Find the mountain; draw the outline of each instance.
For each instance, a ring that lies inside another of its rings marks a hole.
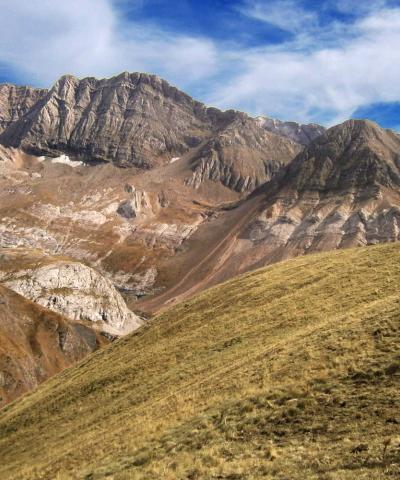
[[[313,190],[322,192],[377,187],[398,188],[400,184],[400,136],[392,131],[383,129],[373,122],[365,120],[350,120],[328,130],[325,135],[319,136],[305,151],[301,153],[288,170],[288,177],[282,181],[292,188],[302,192],[306,190]]]
[[[350,120],[327,131],[326,135],[318,137],[309,147],[296,158],[279,181],[277,191],[268,199],[263,212],[247,230],[247,235],[257,244],[269,245],[267,255],[271,255],[278,259],[311,251],[350,247],[388,241],[394,241],[399,238],[400,204],[399,190],[400,180],[399,169],[400,137],[391,131],[383,129],[371,122]]]
[[[133,310],[154,313],[195,293],[251,269],[310,252],[392,241],[399,238],[398,156],[400,151],[399,136],[371,122],[351,120],[328,130],[314,140],[305,148],[257,126],[257,120],[235,111],[229,123],[210,139],[204,141],[168,163],[144,171],[135,167],[120,168],[112,163],[91,164],[61,157],[36,157],[17,149],[2,148],[0,208],[2,219],[0,246],[7,247],[39,248],[51,255],[63,255],[92,266],[117,287]]]
[[[85,322],[72,322],[60,315],[52,312],[28,300],[0,284],[0,406],[18,397],[22,394],[37,387],[43,381],[80,360],[90,353],[109,342]]]
[[[4,119],[0,148],[0,281],[3,285],[74,322],[89,322],[90,326],[112,339],[139,327],[147,317],[188,299],[195,294],[250,270],[308,253],[400,240],[399,154],[400,150],[399,135],[370,122],[351,120],[327,130],[317,125],[304,125],[262,118],[231,110],[224,112],[207,107],[155,76],[125,73],[110,79],[63,77],[49,90],[3,86],[0,118]]]
[[[304,125],[207,107],[154,75],[127,73],[108,79],[61,77],[50,90],[0,85],[0,297],[0,403],[7,403],[32,389],[36,389],[0,411],[0,479],[101,478],[331,478],[361,479],[378,478],[382,470],[393,478],[399,473],[399,446],[395,434],[398,373],[398,270],[399,245],[369,246],[400,240],[400,136],[369,121],[350,120],[327,130],[315,124]],[[120,336],[119,340],[37,387],[40,383]]]
[[[272,168],[276,168],[276,157],[282,162],[290,161],[300,148],[286,138],[278,141],[259,127],[256,120],[234,111],[223,112],[199,103],[158,77],[146,74],[126,72],[116,77],[100,80],[93,78],[78,79],[70,75],[64,76],[44,95],[42,91],[33,91],[30,109],[23,108],[20,115],[14,118],[0,136],[0,142],[6,146],[17,147],[36,155],[58,156],[64,154],[91,162],[112,162],[120,166],[134,166],[145,169],[165,164],[218,135],[221,130],[225,130],[230,124],[240,121],[253,124],[251,136],[244,134],[239,141],[239,148],[259,150],[270,138],[274,144],[268,149],[274,153],[271,159],[268,151],[244,159],[255,164],[247,167],[258,171],[264,167],[269,168],[269,160],[273,163]],[[255,129],[257,137],[266,137],[260,142],[254,136]],[[232,139],[234,148],[237,139]]]
[[[119,479],[290,478],[313,480],[324,478],[350,479],[397,478],[400,471],[400,446],[398,434],[398,414],[400,367],[398,349],[400,328],[399,319],[400,243],[311,255],[283,262],[245,275],[207,291],[157,317],[133,334],[88,357],[84,361],[54,377],[30,394],[0,411],[0,478],[24,480],[62,478]]]

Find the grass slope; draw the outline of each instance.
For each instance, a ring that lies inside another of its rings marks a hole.
[[[400,372],[399,336],[400,332],[400,243],[300,257],[256,271],[209,290],[161,315],[132,335],[88,357],[78,365],[45,382],[39,389],[0,411],[0,479],[260,479],[394,479],[400,476],[399,388]]]

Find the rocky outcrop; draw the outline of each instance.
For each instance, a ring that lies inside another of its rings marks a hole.
[[[306,146],[310,144],[314,140],[325,132],[327,130],[322,126],[314,123],[308,124],[301,124],[294,122],[286,122],[271,118],[261,116],[257,118],[258,124],[265,129],[270,132],[287,137],[293,141]]]
[[[0,285],[0,407],[24,393],[37,387],[40,383],[61,370],[75,363],[108,342],[87,324],[68,321],[65,317],[44,308],[30,301],[7,288]]]
[[[154,206],[151,197],[147,192],[136,190],[134,186],[130,185],[128,190],[129,198],[120,203],[116,212],[121,216],[128,219],[133,219],[145,215],[148,217],[154,215],[154,211],[161,205],[158,201],[158,197],[156,198],[154,203],[158,203]]]
[[[269,132],[259,126],[257,121],[244,114],[237,112],[234,120],[215,137],[204,145],[192,161],[193,174],[185,182],[197,189],[207,180],[218,182],[229,188],[238,192],[250,192],[273,177],[282,166],[290,162],[301,149],[299,144]]]
[[[0,84],[0,134],[8,127],[19,120],[31,110],[41,100],[47,95],[47,89],[40,89],[22,86],[17,86],[10,84]]]
[[[142,322],[140,318],[128,309],[122,297],[116,290],[110,280],[106,279],[93,269],[77,262],[39,256],[34,263],[27,263],[27,256],[21,258],[20,251],[16,249],[9,252],[2,252],[0,264],[0,279],[3,284],[23,296],[49,309],[57,312],[74,321],[85,321],[92,322],[94,328],[115,335],[123,335],[139,327]]]
[[[353,247],[400,240],[400,207],[395,205],[385,209],[379,199],[374,200],[372,196],[366,205],[362,206],[351,193],[342,196],[342,202],[339,196],[332,195],[312,198],[310,194],[305,194],[291,201],[287,196],[274,205],[275,213],[269,209],[265,210],[249,227],[244,237],[250,239],[255,246],[264,246],[265,259],[273,259],[278,260],[316,251]]]

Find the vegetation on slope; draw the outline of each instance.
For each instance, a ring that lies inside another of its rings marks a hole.
[[[155,318],[135,333],[88,357],[78,365],[49,380],[35,391],[0,411],[0,478],[9,479],[260,479],[392,479],[400,476],[399,400],[400,360],[399,348],[400,320],[400,243],[300,257],[253,272],[211,289]]]

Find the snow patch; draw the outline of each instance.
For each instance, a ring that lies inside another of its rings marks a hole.
[[[170,161],[171,164],[181,159],[179,158],[181,157],[173,157]]]
[[[52,163],[56,163],[65,164],[70,166],[73,168],[83,165],[83,162],[79,161],[75,161],[70,159],[69,156],[65,155],[61,155],[60,157],[52,158],[51,161]]]

